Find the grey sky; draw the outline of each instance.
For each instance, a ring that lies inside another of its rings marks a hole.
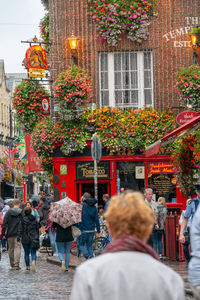
[[[27,40],[33,38],[35,34],[39,39],[39,24],[42,17],[44,16],[45,12],[44,8],[40,0],[0,0],[0,59],[4,59],[5,67],[5,73],[27,72],[22,66],[22,62],[25,56],[26,49],[29,47],[29,44],[24,44],[20,42],[23,40]]]

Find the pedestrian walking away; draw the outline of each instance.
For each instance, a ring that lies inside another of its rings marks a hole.
[[[14,199],[16,200],[13,200],[13,208],[10,208],[7,212],[5,216],[3,221],[2,234],[2,238],[8,238],[9,251],[10,267],[14,269],[19,270],[21,269],[19,263],[20,265],[21,246],[17,242],[18,229],[22,216],[22,211],[20,208],[20,203],[21,203],[18,199]]]
[[[81,230],[81,235],[78,240],[78,245],[79,249],[83,255],[86,259],[94,257],[93,256],[93,247],[92,245],[95,233],[95,228],[97,228],[97,236],[100,236],[100,226],[97,209],[95,205],[97,204],[97,200],[93,198],[88,198],[83,201],[82,216],[82,221],[79,225],[79,229]]]
[[[24,250],[24,257],[27,271],[28,270],[30,270],[30,255],[31,253],[32,263],[32,270],[36,272],[36,251],[39,247],[39,225],[35,218],[32,214],[32,208],[28,206],[24,210],[24,215],[21,220],[18,230],[18,234],[17,241],[19,246],[22,243]]]
[[[146,205],[142,194],[138,192],[127,191],[120,195],[112,197],[108,208],[105,214],[105,216],[112,239],[112,243],[108,245],[103,254],[91,260],[86,261],[77,268],[76,271],[70,300],[125,300],[153,300],[157,299],[164,300],[184,300],[184,286],[183,281],[179,275],[167,266],[160,262],[155,252],[146,242],[152,230],[154,223],[154,212]]]
[[[47,222],[45,227],[46,233],[48,233],[49,236],[52,249],[52,255],[55,254],[59,253],[58,252],[56,241],[56,229],[57,231],[56,227],[54,227],[52,226],[53,222],[51,221],[49,217],[50,213],[52,210],[52,204],[50,207],[50,211],[47,218]]]
[[[71,226],[70,226],[66,228],[61,227],[60,225],[53,221],[52,228],[56,228],[56,242],[58,254],[58,256],[61,261],[62,270],[65,272],[68,271],[69,264],[70,258],[70,250],[73,239]]]

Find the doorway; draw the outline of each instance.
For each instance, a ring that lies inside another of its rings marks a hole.
[[[107,183],[98,183],[98,207],[100,206],[104,206],[104,203],[102,199],[104,193],[105,194],[109,194],[109,184]],[[78,186],[80,186],[80,191],[82,196],[85,192],[89,192],[94,199],[94,183],[82,183]]]

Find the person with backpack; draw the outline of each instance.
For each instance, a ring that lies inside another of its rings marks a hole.
[[[157,253],[157,249],[158,247],[159,254],[159,258],[162,259],[162,238],[164,230],[164,226],[166,218],[167,212],[166,206],[166,202],[164,197],[159,197],[156,208],[156,222],[154,232],[153,243],[153,247],[156,253]]]
[[[26,266],[26,270],[30,270],[30,259],[29,257],[31,253],[32,263],[32,271],[36,271],[36,251],[39,247],[39,225],[37,221],[36,220],[35,216],[32,215],[32,208],[28,206],[24,208],[24,216],[23,216],[18,229],[18,233],[17,240],[19,245],[22,243],[24,250],[24,257]]]
[[[186,240],[185,233],[187,227],[188,235],[189,237],[190,235],[190,233],[189,233],[193,218],[198,207],[200,200],[200,184],[199,184],[195,186],[195,192],[197,196],[196,198],[190,199],[187,202],[187,206],[184,215],[180,230],[179,241],[183,244],[185,244]],[[188,265],[190,258],[189,258],[187,262],[187,266]],[[188,221],[190,220],[191,222],[189,223]]]

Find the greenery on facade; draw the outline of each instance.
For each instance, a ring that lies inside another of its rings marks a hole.
[[[186,107],[190,107],[194,110],[199,111],[200,107],[200,66],[196,65],[193,65],[189,67],[184,67],[179,70],[176,74],[175,78],[176,82],[175,88],[178,92],[179,98],[181,104]]]
[[[120,39],[123,34],[128,33],[128,38],[133,41],[141,43],[142,41],[147,39],[151,16],[152,16],[154,7],[157,1],[153,0],[137,0],[133,1],[121,0],[86,0],[88,5],[89,13],[96,25],[98,35],[102,41],[106,40],[111,45],[115,46]]]
[[[47,11],[49,7],[49,0],[41,0],[41,2],[44,6]]]
[[[47,53],[48,55],[49,49],[49,13],[46,13],[44,17],[41,19],[40,24],[40,33],[42,40],[42,41],[44,44],[42,45],[45,50]]]
[[[200,26],[198,27],[196,27],[192,29],[192,31],[188,34],[193,34],[200,33]]]

